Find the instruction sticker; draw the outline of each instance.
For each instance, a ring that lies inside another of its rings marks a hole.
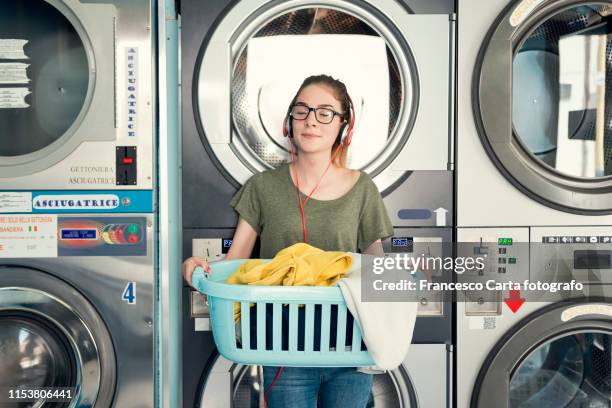
[[[54,257],[58,257],[57,234],[57,215],[2,215],[0,218],[0,258],[33,258]]]
[[[469,329],[474,330],[494,330],[497,326],[497,317],[493,316],[478,316],[476,317],[468,317],[469,325]]]
[[[32,192],[0,192],[0,213],[27,213],[32,212]]]
[[[194,321],[194,331],[210,331],[210,319],[208,318],[195,318]]]
[[[0,109],[23,108],[27,108],[31,106],[25,102],[25,97],[31,93],[29,88],[23,87],[17,88],[0,88]]]
[[[25,45],[29,42],[28,40],[18,39],[0,39],[0,59],[30,59],[25,54],[24,49]]]
[[[30,80],[27,75],[27,67],[31,64],[19,63],[0,63],[0,84],[26,84],[30,82]]]

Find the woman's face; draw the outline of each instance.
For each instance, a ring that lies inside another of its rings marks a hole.
[[[330,151],[338,135],[344,120],[336,114],[330,124],[323,124],[317,121],[314,111],[311,111],[305,120],[301,120],[293,119],[292,123],[294,140],[297,144],[300,151],[311,153],[326,151]],[[343,114],[341,103],[336,98],[330,88],[324,85],[313,84],[302,89],[295,102],[296,105],[304,105],[313,108],[329,108],[336,112]]]

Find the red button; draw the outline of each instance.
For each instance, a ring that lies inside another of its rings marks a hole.
[[[137,238],[139,237],[133,234],[130,234],[128,237],[128,241],[133,244],[137,243],[139,239]]]
[[[124,157],[123,160],[123,164],[132,164],[133,162],[133,158],[128,157]]]

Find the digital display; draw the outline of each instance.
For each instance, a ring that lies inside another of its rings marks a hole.
[[[392,246],[395,247],[407,247],[409,246],[409,242],[408,238],[393,238],[392,241]]]
[[[233,240],[231,239],[223,239],[223,248],[229,248],[232,244]]]
[[[612,269],[612,251],[606,250],[576,250],[574,253],[574,269]]]
[[[512,245],[513,243],[513,238],[498,238],[498,245]]]
[[[95,217],[69,217],[58,217],[57,239],[58,243],[58,256],[143,256],[147,254],[147,219],[143,217],[109,217],[105,216]]]
[[[61,240],[93,240],[97,239],[97,229],[61,229]]]

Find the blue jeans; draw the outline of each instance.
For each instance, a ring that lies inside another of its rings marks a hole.
[[[373,380],[373,375],[359,372],[353,367],[332,367],[326,368],[294,367],[285,367],[267,395],[267,408],[317,408],[317,402],[320,408],[364,408],[368,402]],[[264,366],[264,387],[266,392],[277,374],[279,367]]]

